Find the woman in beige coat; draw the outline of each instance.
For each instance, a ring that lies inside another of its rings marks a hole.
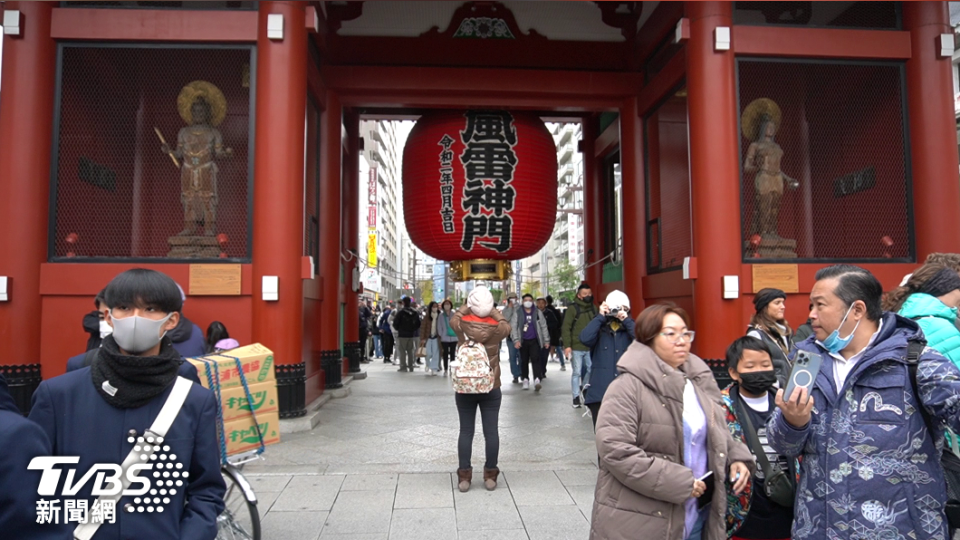
[[[726,489],[729,484],[737,494],[748,485],[754,462],[748,447],[732,438],[726,427],[719,389],[707,364],[689,352],[694,333],[688,330],[688,319],[684,310],[672,305],[655,305],[644,310],[636,320],[636,340],[617,363],[618,374],[604,395],[596,426],[596,439],[600,462],[592,518],[590,540],[632,540],[640,537],[663,540],[725,540]],[[711,495],[698,502],[712,480],[715,486]]]

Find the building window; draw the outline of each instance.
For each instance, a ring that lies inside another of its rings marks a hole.
[[[610,216],[610,219],[603,219],[603,253],[599,255],[601,258],[615,252],[620,248],[622,240],[622,205],[619,195],[620,191],[621,177],[620,155],[618,151],[604,158],[603,164],[603,198],[602,202],[605,216]]]
[[[647,203],[647,258],[649,271],[667,270],[681,267],[685,258],[692,255],[691,209],[687,109],[687,100],[685,88],[675,92],[645,119],[645,152]]]
[[[745,259],[913,260],[910,172],[907,148],[903,63],[860,62],[780,61],[742,59],[738,61],[740,115],[742,222]]]
[[[56,102],[52,172],[49,256],[51,260],[143,259],[172,261],[190,259],[249,260],[252,189],[252,102],[251,46],[194,48],[175,46],[104,46],[84,44],[61,44]]]

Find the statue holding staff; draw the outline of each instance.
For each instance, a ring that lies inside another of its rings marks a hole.
[[[216,128],[226,117],[226,101],[222,92],[214,85],[206,81],[193,81],[182,89],[177,101],[180,117],[188,124],[178,132],[176,148],[170,148],[158,131],[162,143],[161,151],[171,156],[175,164],[180,160],[181,184],[181,200],[184,210],[184,228],[177,236],[194,236],[201,225],[205,236],[215,236],[218,198],[217,182],[218,170],[217,160],[232,156],[232,149],[224,147],[221,132]]]

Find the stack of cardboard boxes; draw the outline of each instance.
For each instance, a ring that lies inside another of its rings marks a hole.
[[[257,449],[259,445],[259,436],[254,421],[254,414],[262,432],[265,445],[278,443],[280,439],[279,416],[279,402],[274,369],[274,359],[272,351],[258,343],[216,354],[187,359],[197,368],[200,379],[204,387],[211,388],[219,377],[221,402],[227,453],[231,455]],[[249,388],[249,399],[240,376],[241,368]]]

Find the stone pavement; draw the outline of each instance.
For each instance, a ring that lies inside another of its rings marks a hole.
[[[570,371],[560,372],[558,363],[550,363],[543,390],[539,394],[512,384],[507,361],[502,362],[504,396],[500,414],[500,481],[496,490],[488,493],[482,486],[483,440],[478,413],[473,455],[474,480],[470,492],[460,493],[456,488],[458,418],[448,377],[426,377],[421,368],[413,373],[397,373],[397,367],[380,362],[363,365],[370,377],[351,384],[352,396],[328,402],[321,410],[321,422],[313,431],[282,436],[284,441],[265,450],[265,460],[247,465],[244,470],[259,497],[264,540],[587,540],[597,470],[591,418],[581,416],[585,410],[571,408]]]

